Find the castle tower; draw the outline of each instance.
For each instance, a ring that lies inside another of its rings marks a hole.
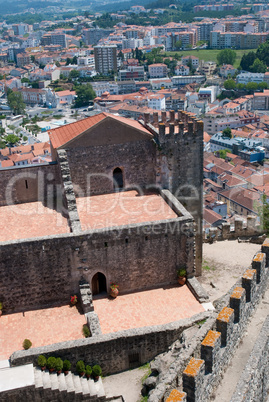
[[[154,134],[157,147],[156,164],[156,183],[161,187],[170,190],[182,204],[194,217],[196,224],[196,276],[201,275],[202,257],[202,234],[203,198],[203,122],[194,118],[191,114],[181,111],[177,113],[170,111],[170,116],[162,112],[161,122],[156,125],[156,116],[153,116],[151,124],[149,116],[145,116],[145,125]]]

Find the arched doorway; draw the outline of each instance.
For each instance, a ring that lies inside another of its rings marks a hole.
[[[105,275],[99,272],[98,272],[93,276],[92,281],[92,292],[93,296],[104,292],[107,292],[106,278]]]
[[[114,169],[113,174],[113,180],[114,188],[115,190],[120,189],[122,189],[124,187],[123,178],[123,174],[122,169],[121,169],[118,167]]]

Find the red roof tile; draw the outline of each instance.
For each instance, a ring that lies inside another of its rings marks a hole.
[[[49,131],[48,132],[52,146],[56,149],[62,146],[70,141],[90,128],[107,118],[111,118],[119,121],[120,122],[133,127],[149,135],[151,135],[149,131],[143,127],[140,123],[134,120],[121,117],[113,115],[108,113],[102,112],[102,113],[86,118],[82,120],[59,127]]]

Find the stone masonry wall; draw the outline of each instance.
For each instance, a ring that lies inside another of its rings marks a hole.
[[[56,186],[60,187],[61,183],[59,168],[58,164],[52,163],[53,164],[33,165],[30,167],[23,167],[12,169],[1,170],[0,175],[1,192],[0,193],[0,206],[6,206],[8,201],[7,198],[10,198],[12,202],[16,204],[19,203],[49,200],[55,198],[57,190]]]
[[[261,248],[264,253],[260,253],[255,256],[252,264],[255,269],[246,271],[244,275],[244,283],[241,278],[232,289],[222,298],[215,303],[216,310],[202,327],[199,332],[190,345],[180,350],[174,363],[170,368],[168,373],[163,376],[157,384],[156,388],[149,394],[149,402],[164,402],[174,388],[182,389],[183,384],[184,372],[191,358],[201,359],[201,342],[206,340],[206,336],[210,331],[217,335],[221,330],[221,341],[226,337],[226,344],[219,348],[219,343],[218,345],[207,343],[206,346],[210,349],[207,365],[211,367],[202,376],[201,373],[194,374],[193,380],[197,387],[197,392],[192,400],[187,394],[187,401],[200,402],[209,400],[212,393],[219,383],[223,372],[231,360],[236,349],[246,329],[249,320],[266,289],[269,281],[269,267],[265,268],[265,261],[269,254],[269,244],[266,240]],[[223,324],[227,327],[218,325],[218,313],[222,313],[226,308],[227,310]],[[259,367],[266,370],[267,359],[263,359],[260,363]],[[261,270],[261,279],[258,284],[255,270]],[[246,302],[246,292],[251,288],[250,297],[250,301]],[[229,316],[228,312],[235,310],[233,314]],[[183,391],[188,392],[183,386]],[[190,389],[190,395],[194,391]],[[245,281],[249,281],[248,285]]]
[[[231,399],[231,402],[260,402],[265,401],[269,391],[269,314],[264,323],[247,363],[238,383],[235,391]]]
[[[105,375],[119,372],[130,368],[130,357],[138,356],[134,366],[142,365],[167,349],[169,345],[177,339],[183,331],[194,323],[208,317],[209,312],[204,312],[196,315],[191,318],[178,321],[170,324],[126,330],[115,333],[101,335],[96,337],[64,342],[37,348],[32,348],[26,351],[18,351],[13,353],[11,357],[11,365],[16,366],[28,363],[32,363],[36,365],[37,358],[39,354],[43,354],[47,357],[53,355],[65,359],[69,359],[73,364],[73,370],[77,361],[81,359],[91,365],[100,364]]]
[[[108,193],[113,191],[113,171],[116,167],[122,169],[123,173],[124,187],[133,187],[137,186],[144,187],[147,185],[155,185],[155,156],[156,148],[152,140],[147,140],[143,141],[131,142],[123,144],[117,144],[94,146],[86,148],[74,148],[66,149],[70,169],[75,192],[79,196],[84,196],[87,194],[99,194]]]
[[[97,271],[106,276],[108,290],[111,281],[118,282],[122,293],[177,283],[176,269],[180,266],[186,265],[189,276],[193,275],[193,260],[194,250],[193,227],[192,218],[180,217],[171,221],[157,221],[153,224],[147,225],[142,224],[123,226],[115,230],[102,230],[83,232],[79,234],[67,234],[27,240],[21,240],[1,243],[0,250],[0,277],[5,279],[0,282],[0,298],[4,305],[4,313],[29,310],[33,308],[44,307],[55,303],[63,304],[68,302],[71,294],[79,292],[79,279],[84,278],[91,284],[92,278]],[[188,253],[185,252],[188,245]]]

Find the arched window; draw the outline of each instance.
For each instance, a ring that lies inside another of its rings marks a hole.
[[[121,189],[124,187],[123,178],[123,174],[122,170],[118,167],[114,169],[113,174],[113,180],[114,190]]]

